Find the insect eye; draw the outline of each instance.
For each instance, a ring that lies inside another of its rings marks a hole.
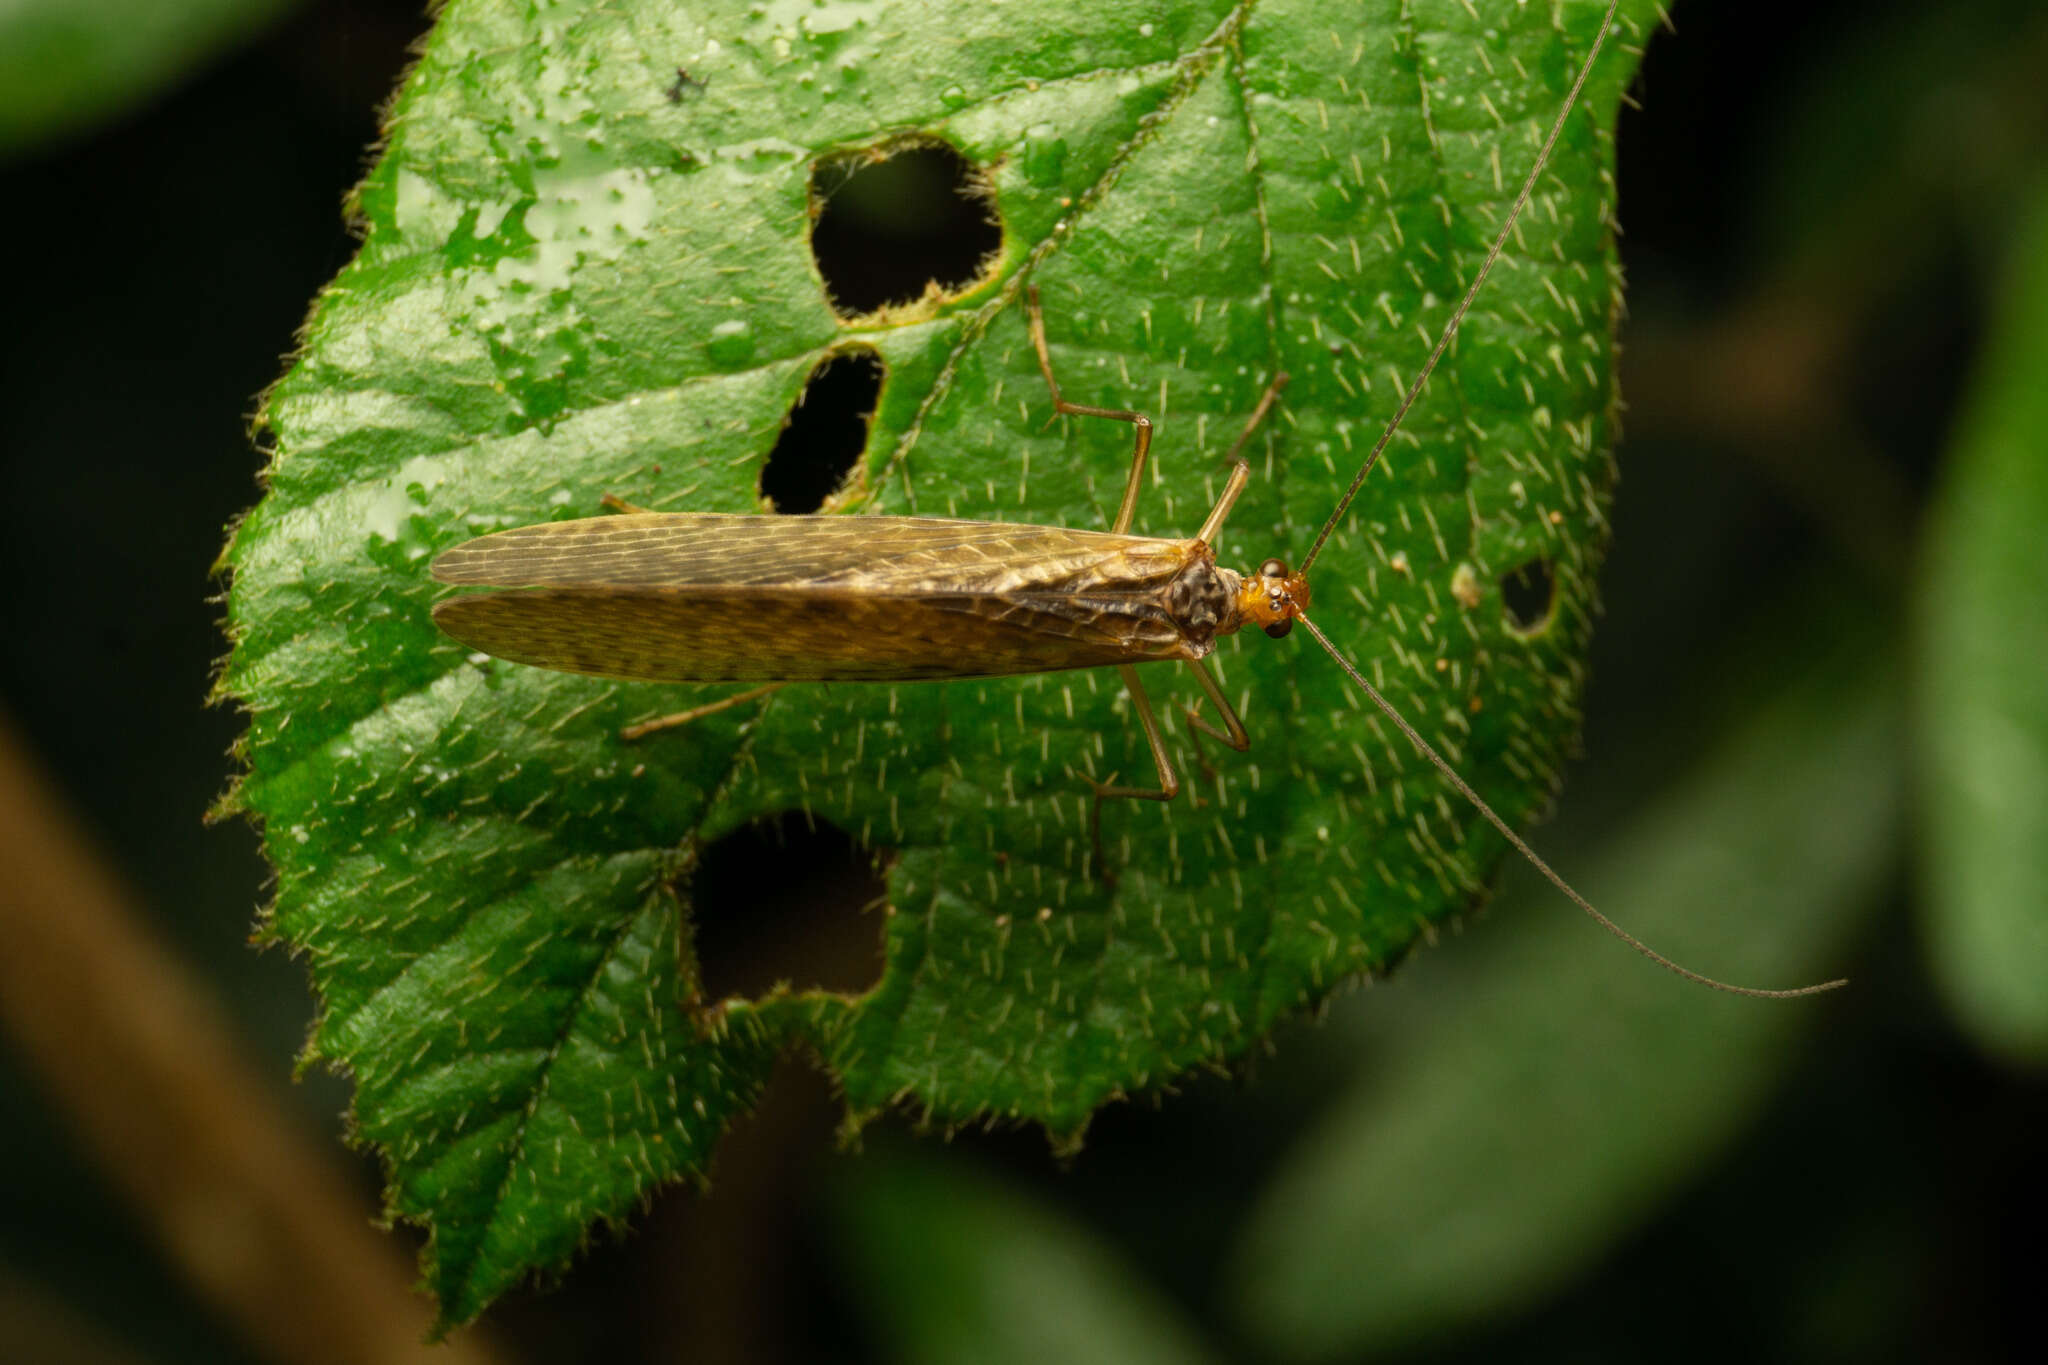
[[[1285,579],[1288,575],[1288,567],[1282,559],[1273,558],[1264,562],[1261,566],[1259,572],[1262,577],[1276,579]]]
[[[1263,627],[1264,633],[1272,638],[1279,639],[1288,635],[1293,624],[1293,620],[1291,617]]]

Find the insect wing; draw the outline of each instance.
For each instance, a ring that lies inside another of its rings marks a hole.
[[[987,585],[1022,574],[1042,578],[1065,562],[1149,542],[1140,538],[1038,526],[915,517],[793,516],[640,513],[525,526],[488,535],[444,551],[431,566],[437,580],[464,586],[732,589],[801,585],[857,587],[880,592],[905,591],[936,579]]]
[[[437,558],[432,571],[443,582],[510,589],[447,599],[434,607],[435,622],[453,638],[491,655],[561,671],[658,681],[889,680],[995,676],[1179,656],[1179,637],[1150,616],[1150,603],[1193,553],[1187,543],[1035,526],[898,517],[786,517],[677,514],[637,514],[516,528],[458,546]]]

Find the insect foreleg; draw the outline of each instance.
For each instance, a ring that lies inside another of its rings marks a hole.
[[[1111,529],[1116,535],[1127,532],[1133,519],[1141,478],[1152,437],[1152,423],[1148,416],[1129,410],[1116,410],[1075,404],[1063,399],[1052,366],[1045,336],[1037,287],[1033,285],[1027,289],[1027,323],[1039,364],[1051,394],[1056,413],[1099,417],[1132,423],[1135,429],[1135,443],[1131,468],[1121,503]]]
[[[746,690],[709,703],[623,728],[620,732],[620,739],[634,741],[663,730],[679,727],[705,717],[766,696],[788,685],[788,682],[774,682]]]

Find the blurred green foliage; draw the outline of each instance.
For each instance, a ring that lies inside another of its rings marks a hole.
[[[1952,446],[1921,562],[1917,614],[1926,933],[1937,976],[1958,1019],[1987,1045],[2033,1065],[2048,1062],[2048,594],[2048,446],[2048,178],[2018,223],[2004,291],[1994,310],[1995,326]]]
[[[1053,1163],[1036,1134],[962,1134],[949,1147],[872,1128],[864,1152],[825,1155],[830,1120],[745,1134],[780,1162],[771,1190],[720,1222],[717,1196],[664,1199],[634,1238],[597,1247],[552,1295],[503,1308],[526,1360],[607,1359],[933,1358],[1026,1320],[1094,1322],[1101,1295],[1136,1296],[1118,1350],[1413,1359],[2009,1359],[2034,1335],[2026,1246],[2044,1208],[2038,973],[2020,971],[2038,901],[2015,779],[1985,780],[1982,739],[1955,710],[2006,717],[1999,771],[2038,758],[2039,691],[2027,693],[2028,551],[2043,543],[2027,453],[2048,443],[2029,385],[2043,323],[2038,266],[2048,25],[2032,2],[1976,0],[1939,7],[1676,5],[1622,124],[1627,432],[1583,762],[1539,844],[1568,874],[1619,889],[1621,919],[1645,930],[1711,893],[1703,873],[1639,901],[1630,873],[1683,846],[1666,820],[1717,815],[1731,840],[1759,834],[1706,779],[1769,760],[1742,743],[1775,733],[1785,761],[1756,782],[1790,801],[1834,752],[1875,775],[1840,811],[1793,810],[1782,833],[1827,839],[1779,877],[1833,885],[1855,905],[1807,892],[1800,926],[1678,943],[1697,966],[1733,974],[1749,951],[1835,954],[1836,934],[1858,942],[1848,998],[1741,1017],[1634,962],[1517,874],[1489,913],[1315,1026],[1283,1028],[1243,1083],[1194,1078],[1157,1102],[1103,1112],[1078,1160]],[[390,88],[403,43],[324,44],[298,26],[92,142],[22,146],[0,194],[66,208],[64,234],[10,218],[12,258],[48,263],[17,281],[0,370],[0,437],[21,522],[9,538],[0,695],[281,1079],[311,1011],[294,962],[244,946],[261,876],[237,828],[193,835],[234,718],[197,709],[216,639],[205,579],[221,517],[252,498],[237,426],[313,292],[344,258],[333,207],[373,132],[361,84]],[[79,1162],[26,1078],[6,1069],[0,1254],[8,1287],[58,1295],[151,1359],[230,1360],[236,1350]],[[1351,1162],[1312,1224],[1323,1259],[1288,1269],[1287,1192]],[[1901,658],[1914,697],[1883,755],[1848,738]],[[1807,688],[1860,656],[1873,663],[1807,732],[1772,730]],[[1871,819],[1909,754],[1916,762],[1906,837],[1871,848]],[[1371,1267],[1400,1261],[1404,1234],[1427,1252],[1434,1286],[1379,1298]],[[1670,1130],[1688,1080],[1728,1100],[1700,1132]],[[317,1075],[294,1093],[308,1124],[331,1132],[340,1089]],[[1275,1343],[1272,1306],[1292,1298],[1318,1313],[1316,1334]],[[1781,904],[1789,889],[1734,883],[1713,921],[1742,924],[1734,896]],[[363,33],[411,5],[319,7]],[[923,1287],[1001,1283],[1035,1265],[1025,1299]],[[1584,981],[1607,958],[1638,980],[1619,998]],[[1760,1052],[1710,1036],[1725,1026],[1776,1033]],[[1642,1076],[1638,1108],[1597,1082]],[[1938,482],[1941,511],[1921,533],[1920,500]],[[1371,1235],[1347,1281],[1344,1236]],[[1527,1196],[1561,1160],[1563,1190]],[[1486,1112],[1488,1077],[1518,1096]],[[1834,593],[1850,622],[1815,623]]]
[[[8,0],[0,6],[0,156],[17,153],[120,116],[201,67],[222,49],[259,31],[294,0]]]
[[[846,1272],[889,1340],[887,1356],[917,1365],[941,1365],[945,1362],[1025,1365],[1052,1360],[1085,1365],[1202,1365],[1211,1360],[1194,1325],[1185,1323],[1138,1271],[1072,1220],[958,1164],[878,1153],[871,1169],[844,1187],[835,1212],[847,1228]]]

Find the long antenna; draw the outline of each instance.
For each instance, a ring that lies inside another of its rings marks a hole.
[[[1468,290],[1447,323],[1428,358],[1299,566],[1299,571],[1306,573],[1335,529],[1406,416],[1455,335],[1498,258],[1532,194],[1612,28],[1620,0],[1609,0],[1601,27],[1509,213]]]
[[[1787,999],[1819,994],[1848,984],[1845,978],[1793,989],[1762,989],[1733,985],[1705,976],[1664,957],[1605,916],[1550,867],[1360,673],[1307,616],[1298,613],[1293,617],[1303,625],[1340,667],[1416,748],[1542,875],[1604,929],[1659,966],[1690,981],[1728,994],[1767,999]]]

